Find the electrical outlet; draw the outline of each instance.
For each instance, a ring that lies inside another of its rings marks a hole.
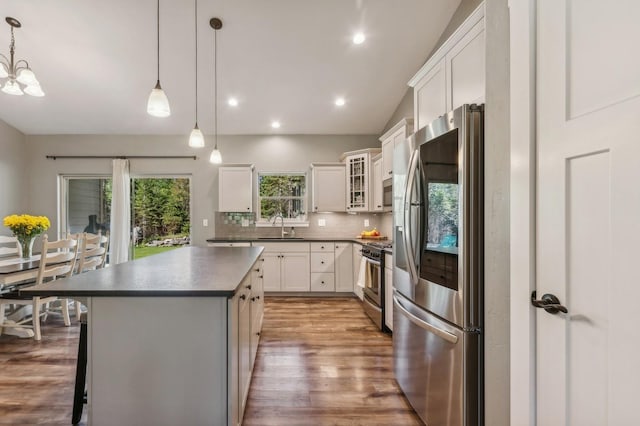
[[[368,219],[364,219],[364,227],[369,227],[370,225],[370,223]]]
[[[318,226],[321,227],[325,227],[326,225],[326,220],[324,219],[318,219]]]
[[[208,227],[208,219],[203,219],[203,227]]]

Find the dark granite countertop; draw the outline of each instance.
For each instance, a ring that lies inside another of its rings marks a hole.
[[[205,240],[210,243],[221,242],[350,242],[363,245],[373,241],[380,241],[378,240],[371,240],[352,237],[313,237],[277,238],[266,237],[268,238],[260,237],[214,237]],[[381,240],[385,242],[390,240]]]
[[[245,247],[221,248],[185,247],[163,253],[89,272],[37,286],[22,289],[19,293],[29,296],[51,296],[120,297],[179,297],[192,296],[231,297],[263,251],[263,247]]]

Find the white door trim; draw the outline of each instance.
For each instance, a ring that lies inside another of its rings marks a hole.
[[[536,12],[537,0],[510,0],[510,110],[511,118],[510,229],[510,418],[510,424],[515,426],[536,425],[535,314],[529,303],[529,296],[535,288],[535,276],[536,254],[535,250],[536,222],[535,218],[536,180]]]

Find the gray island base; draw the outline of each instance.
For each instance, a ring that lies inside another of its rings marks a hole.
[[[97,426],[118,424],[155,425],[240,425],[242,420],[263,317],[262,264],[262,247],[212,248],[187,247],[23,290],[23,294],[31,296],[55,295],[68,298],[81,297],[86,300],[88,311],[88,364],[87,368],[88,410],[88,424]]]

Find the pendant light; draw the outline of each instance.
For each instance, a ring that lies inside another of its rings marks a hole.
[[[9,58],[0,53],[0,79],[9,78],[1,90],[7,94],[19,96],[26,94],[37,97],[41,97],[45,95],[41,88],[39,83],[30,67],[28,62],[25,59],[15,60],[15,45],[14,28],[21,28],[21,24],[17,19],[10,17],[6,17],[5,20],[11,28],[11,39],[9,49]],[[21,85],[27,86],[23,89]]]
[[[197,0],[195,0],[195,125],[190,135],[189,140],[189,146],[195,148],[199,148],[204,147],[205,143],[204,138],[202,131],[198,128],[198,44],[197,39],[198,41],[197,9]]]
[[[217,145],[217,32],[222,26],[222,21],[218,18],[211,18],[210,23],[211,26],[214,30],[214,148],[210,155],[209,161],[214,164],[218,164],[222,163],[222,157]]]
[[[157,83],[150,93],[147,105],[147,113],[156,117],[168,117],[170,114],[170,108],[168,99],[160,84],[159,73],[159,64],[160,60],[159,57],[160,53],[159,42],[159,19],[160,21],[159,12],[159,0],[157,0]]]

